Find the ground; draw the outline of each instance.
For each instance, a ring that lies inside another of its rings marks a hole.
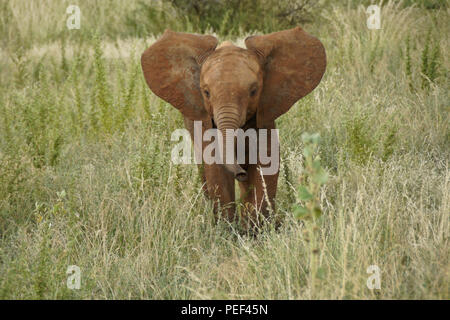
[[[175,109],[152,94],[146,86],[139,64],[140,54],[155,38],[113,37],[101,31],[83,36],[57,36],[57,31],[65,29],[65,5],[51,1],[26,13],[31,16],[19,23],[24,0],[9,3],[11,21],[2,24],[5,44],[0,52],[0,298],[99,299],[449,299],[450,142],[448,80],[448,9],[428,10],[388,3],[381,10],[381,30],[368,30],[365,7],[332,6],[323,12],[320,22],[304,25],[305,30],[318,37],[325,45],[328,61],[326,74],[317,89],[276,121],[280,132],[282,160],[277,199],[277,212],[284,216],[282,227],[276,231],[269,226],[256,237],[239,234],[225,222],[214,223],[211,203],[203,196],[196,165],[173,165],[170,154],[175,142],[169,141],[172,131],[183,126],[182,117]],[[321,137],[319,155],[330,177],[320,191],[320,202],[323,212],[314,237],[317,247],[312,251],[304,223],[293,216],[293,206],[299,202],[296,190],[304,177],[303,144],[300,136],[305,132],[318,132]],[[68,289],[66,271],[73,264],[80,268],[80,289]],[[368,289],[369,266],[377,266],[380,273],[380,289]],[[111,24],[110,33],[118,29],[116,15],[109,20],[102,16],[97,17],[99,26]],[[246,34],[230,40],[241,45]],[[122,1],[117,1],[117,11],[126,10]],[[85,25],[94,25],[86,14]]]

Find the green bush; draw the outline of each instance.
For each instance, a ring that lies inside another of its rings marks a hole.
[[[309,0],[289,0],[280,2],[273,0],[256,1],[251,0],[162,0],[158,2],[140,1],[138,7],[126,18],[126,24],[131,33],[141,36],[145,36],[149,34],[158,34],[168,28],[180,31],[189,31],[201,33],[210,30],[222,36],[228,36],[239,35],[243,32],[250,32],[254,31],[269,32],[280,30],[313,20],[314,16],[320,7],[316,2]]]

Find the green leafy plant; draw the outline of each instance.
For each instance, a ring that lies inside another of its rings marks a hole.
[[[94,119],[100,110],[100,120],[103,127],[108,133],[111,128],[111,119],[110,108],[111,110],[110,92],[109,87],[107,82],[106,69],[105,63],[103,55],[103,51],[101,47],[101,41],[97,35],[94,40],[94,50],[95,80],[95,93],[94,97],[95,101],[93,113]],[[99,119],[96,118],[94,122],[95,122]]]
[[[434,83],[437,77],[438,77],[439,63],[440,50],[439,41],[436,40],[433,46],[430,51],[431,39],[431,31],[429,31],[427,35],[425,45],[421,55],[421,63],[422,85],[422,89],[427,89],[430,87],[430,83]]]
[[[410,50],[411,50],[410,43],[410,37],[409,34],[406,40],[406,44],[405,61],[405,68],[408,81],[408,84],[411,91],[415,90],[414,89],[412,77],[411,59]]]
[[[304,239],[309,245],[309,259],[310,263],[309,270],[311,288],[313,293],[316,287],[317,277],[322,277],[324,270],[320,267],[318,259],[319,247],[319,230],[320,218],[323,212],[320,205],[320,189],[328,181],[328,174],[325,169],[321,166],[320,159],[317,153],[321,136],[317,133],[311,134],[305,132],[302,136],[302,140],[305,145],[303,150],[304,160],[304,166],[302,182],[298,188],[298,192],[297,196],[301,204],[294,204],[294,213],[296,217],[305,221]]]
[[[375,151],[375,146],[376,144],[371,135],[371,129],[368,118],[367,114],[363,114],[357,113],[349,116],[344,125],[346,133],[345,149],[347,150],[350,159],[356,163],[361,165],[365,165]]]
[[[304,176],[303,182],[298,189],[298,199],[303,202],[303,205],[296,205],[294,212],[297,218],[303,219],[312,218],[319,218],[322,213],[320,206],[319,194],[321,186],[327,182],[328,178],[328,174],[321,165],[320,158],[316,153],[319,145],[320,137],[318,133],[313,134],[306,133],[302,134],[302,139],[305,146],[303,151],[305,159]]]

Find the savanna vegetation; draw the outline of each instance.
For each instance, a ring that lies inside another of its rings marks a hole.
[[[0,298],[5,299],[317,299],[449,299],[450,128],[449,119],[449,7],[446,1],[393,1],[381,3],[381,30],[369,30],[366,26],[368,1],[274,1],[242,1],[36,0],[2,0],[0,10]],[[140,55],[166,27],[181,31],[210,33],[241,45],[247,35],[287,29],[297,24],[323,41],[328,57],[327,71],[319,87],[276,121],[280,132],[282,161],[277,198],[277,212],[285,217],[278,231],[268,225],[256,236],[241,234],[223,220],[215,224],[211,204],[204,196],[196,165],[174,165],[171,161],[172,131],[183,126],[181,113],[152,94],[144,82],[140,66]],[[81,8],[81,30],[68,30],[66,8],[74,3]],[[67,289],[67,271],[69,265],[79,265],[81,272],[81,289]],[[381,272],[381,290],[367,288],[368,267],[376,264]],[[307,189],[304,185],[315,169],[328,177]],[[318,210],[321,217],[307,220],[296,218]],[[314,167],[312,153],[320,156],[321,168]]]

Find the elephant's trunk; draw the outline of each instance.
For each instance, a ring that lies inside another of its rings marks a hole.
[[[247,180],[247,173],[237,162],[235,150],[227,150],[227,145],[234,145],[235,134],[227,135],[227,129],[231,129],[235,130],[238,129],[238,120],[233,117],[232,116],[231,112],[226,112],[226,111],[218,114],[216,119],[218,128],[222,134],[223,141],[223,145],[221,149],[221,158],[226,169],[234,175],[235,179],[242,182]],[[233,152],[233,163],[227,163],[227,152]]]

